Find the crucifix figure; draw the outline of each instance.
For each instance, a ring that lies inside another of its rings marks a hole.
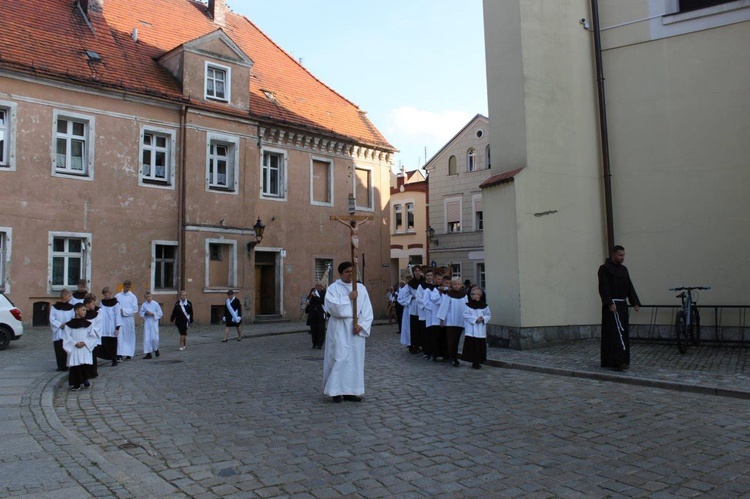
[[[356,294],[352,304],[353,308],[353,324],[356,331],[358,323],[357,320],[357,303],[356,296],[358,275],[357,252],[359,245],[358,231],[360,226],[372,220],[373,216],[356,216],[350,211],[350,216],[330,216],[330,220],[334,220],[346,226],[350,229],[351,243],[351,259],[353,267],[352,290]]]

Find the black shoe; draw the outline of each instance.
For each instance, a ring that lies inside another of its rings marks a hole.
[[[113,360],[111,366],[113,367],[118,365],[118,364],[117,360]]]
[[[476,363],[476,362],[472,364],[472,368],[477,369],[481,369],[481,367],[482,367],[480,363]]]
[[[460,364],[458,360],[456,359],[455,358],[452,362],[453,367],[459,367]]]
[[[337,403],[341,403],[343,400],[343,396],[339,395],[332,397],[332,402]]]
[[[70,389],[72,391],[79,391],[81,390],[81,386],[79,385],[73,385],[75,386],[71,386]]]
[[[83,383],[83,387],[87,389],[88,389],[93,385],[87,380],[86,379]]]
[[[117,357],[116,355],[116,359],[117,361],[121,361],[123,360],[123,356],[119,355]]]
[[[152,359],[152,355],[153,354],[149,353],[147,354],[142,358],[145,359]]]
[[[158,358],[160,355],[160,353],[158,349],[156,350],[155,351],[155,356]]]
[[[345,395],[344,394],[343,399],[347,401],[357,402],[361,402],[363,399],[362,397],[353,395]]]

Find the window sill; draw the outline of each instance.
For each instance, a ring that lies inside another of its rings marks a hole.
[[[234,188],[226,187],[215,186],[209,185],[209,190],[212,191],[220,192],[225,193],[236,193],[236,191]]]
[[[205,287],[201,290],[205,293],[221,293],[226,294],[229,289],[234,290],[238,288],[234,286],[227,286],[225,287]]]

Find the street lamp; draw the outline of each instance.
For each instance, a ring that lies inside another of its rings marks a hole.
[[[429,244],[436,246],[440,245],[439,244],[438,239],[435,238],[435,229],[430,226],[426,229],[426,233]]]
[[[249,254],[254,247],[262,241],[265,227],[259,216],[256,223],[253,226],[255,234],[255,241],[251,241],[247,243],[247,248]]]

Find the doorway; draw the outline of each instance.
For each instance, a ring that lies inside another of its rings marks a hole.
[[[273,315],[280,314],[279,307],[277,269],[277,259],[278,253],[274,252],[255,251],[255,315]]]

